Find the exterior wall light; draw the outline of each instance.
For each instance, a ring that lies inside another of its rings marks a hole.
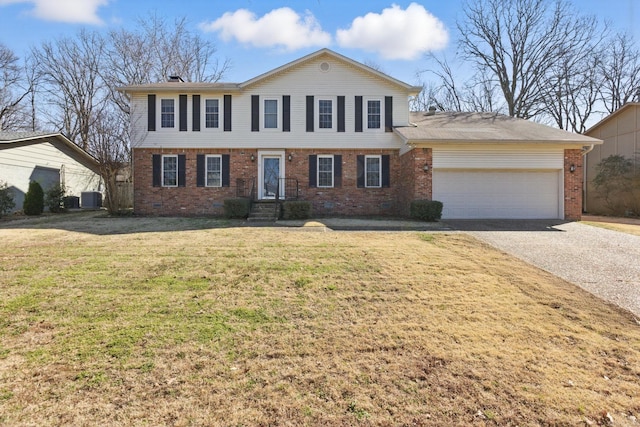
[[[575,164],[572,164],[569,169],[570,173],[574,173],[576,171],[576,167]]]
[[[251,154],[250,158],[251,162],[254,162],[255,161],[255,157],[254,154]]]
[[[426,163],[423,167],[423,171],[426,172],[430,171],[429,170],[429,165],[427,164]]]
[[[291,162],[293,158],[292,154],[289,154],[288,157],[288,161]]]

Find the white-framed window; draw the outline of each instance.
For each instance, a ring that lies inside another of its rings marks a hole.
[[[175,128],[175,99],[161,99],[161,128]]]
[[[205,184],[208,187],[222,187],[222,155],[206,155],[206,170],[205,174],[206,179]]]
[[[219,128],[220,118],[220,108],[219,110],[220,103],[220,99],[205,99],[205,128],[210,129],[215,129]]]
[[[381,129],[382,111],[382,104],[381,100],[377,99],[368,99],[367,102],[367,129],[372,130],[377,130]]]
[[[318,99],[318,129],[333,129],[333,119],[334,115],[333,110],[333,100],[329,99]]]
[[[178,155],[162,155],[162,187],[178,187]]]
[[[382,187],[382,160],[380,155],[375,155],[373,156],[365,156],[365,187]]]
[[[263,103],[264,107],[263,124],[264,129],[278,129],[278,99],[264,99]]]
[[[317,187],[334,187],[334,155],[317,155]]]

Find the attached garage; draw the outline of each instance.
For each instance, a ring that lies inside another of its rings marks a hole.
[[[455,219],[488,218],[533,219],[555,219],[563,217],[563,182],[562,178],[563,160],[563,150],[558,148],[543,148],[529,147],[507,148],[499,146],[474,147],[465,145],[453,147],[433,149],[433,199],[443,202],[443,218]]]
[[[583,155],[603,141],[528,121],[493,113],[431,112],[412,112],[410,125],[393,128],[405,144],[399,149],[404,170],[412,171],[411,177],[405,180],[406,200],[426,199],[437,200],[443,203],[442,219],[580,219],[583,187],[582,173]]]
[[[443,218],[456,219],[510,218],[517,219],[556,219],[562,217],[561,200],[561,173],[557,171],[495,171],[473,170],[433,170],[433,199],[443,202]]]

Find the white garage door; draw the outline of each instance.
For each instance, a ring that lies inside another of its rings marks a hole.
[[[563,210],[560,209],[562,197],[560,176],[561,172],[557,170],[532,171],[440,170],[433,170],[433,199],[443,202],[443,218],[456,219],[491,218],[542,219],[563,218]]]

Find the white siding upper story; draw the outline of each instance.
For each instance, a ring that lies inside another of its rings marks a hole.
[[[321,54],[301,63],[286,67],[263,78],[255,79],[237,89],[215,92],[200,91],[193,88],[186,90],[188,84],[176,82],[175,87],[163,90],[129,92],[132,108],[132,147],[137,148],[256,148],[263,149],[310,148],[399,149],[402,145],[400,138],[393,132],[385,132],[385,97],[392,97],[392,126],[409,124],[409,96],[415,93],[415,88],[403,86],[392,80],[358,67],[332,54]],[[319,100],[332,100],[334,125],[328,130],[318,128]],[[205,126],[205,99],[217,99],[219,106],[219,127],[212,129]],[[381,128],[376,130],[367,129],[367,100],[380,101]],[[174,128],[163,128],[161,124],[161,99],[174,99],[175,123]],[[277,125],[275,129],[266,129],[264,122],[264,100],[277,100]],[[156,131],[147,132],[148,112],[148,94],[156,94]],[[187,131],[179,131],[179,95],[187,95]],[[345,132],[337,132],[337,97],[344,96],[345,111]],[[259,96],[260,131],[252,131],[252,96]],[[231,131],[224,132],[224,95],[231,95]],[[193,131],[193,95],[200,95],[200,131]],[[307,96],[314,96],[314,132],[307,132]],[[290,96],[290,132],[283,131],[283,96]],[[356,97],[362,97],[363,132],[355,132],[356,114]]]

